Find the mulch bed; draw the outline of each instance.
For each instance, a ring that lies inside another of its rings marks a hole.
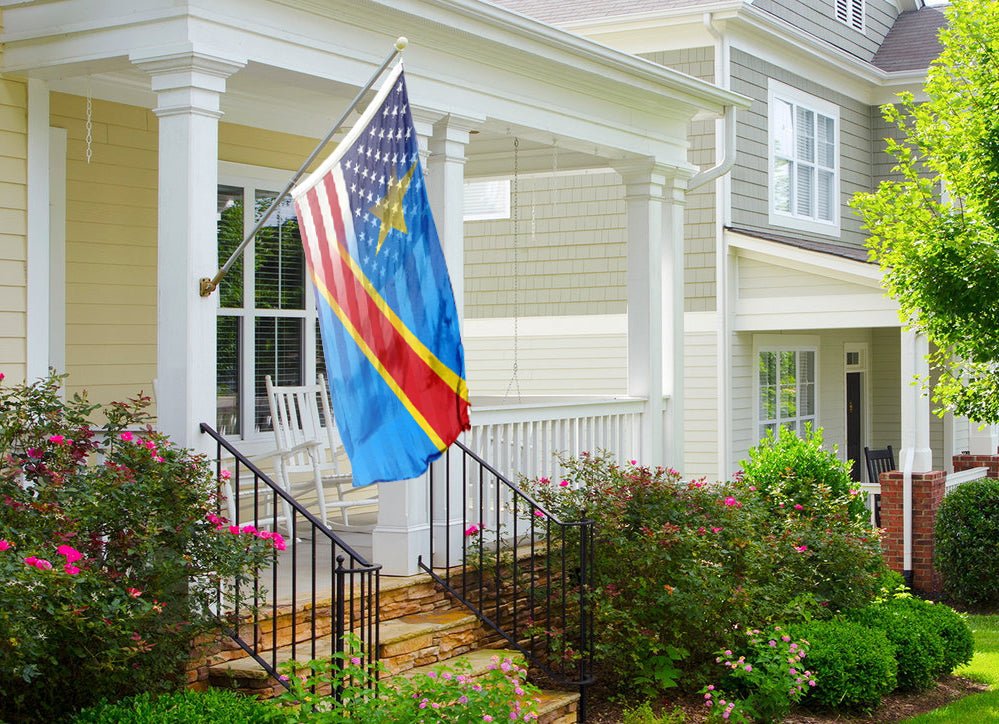
[[[933,689],[917,693],[895,693],[884,698],[880,707],[871,713],[862,715],[834,714],[825,714],[803,711],[794,712],[785,720],[785,724],[826,724],[835,723],[850,724],[871,723],[884,724],[901,721],[910,717],[933,710],[962,697],[989,690],[986,685],[960,677],[948,676],[941,679]],[[615,703],[602,698],[598,692],[593,692],[589,700],[587,722],[591,724],[619,724],[624,710],[630,706],[626,703]],[[706,721],[706,715],[702,698],[688,697],[683,699],[668,700],[653,709],[670,711],[679,706],[686,715],[686,721],[692,724]]]

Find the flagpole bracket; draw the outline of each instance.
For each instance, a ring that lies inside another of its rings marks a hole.
[[[217,284],[212,278],[204,277],[199,280],[199,292],[201,297],[208,297],[217,289]]]

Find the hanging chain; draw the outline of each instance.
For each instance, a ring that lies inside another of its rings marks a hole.
[[[85,138],[86,144],[86,148],[85,155],[87,164],[91,164],[92,155],[93,129],[92,114],[93,116],[92,96],[90,81],[88,78],[87,84],[86,107],[86,125],[85,123],[86,134]]]
[[[514,172],[512,184],[513,257],[513,356],[512,375],[504,397],[509,397],[512,389],[516,388],[517,402],[521,403],[521,393],[518,374],[519,368],[519,138],[514,137]]]

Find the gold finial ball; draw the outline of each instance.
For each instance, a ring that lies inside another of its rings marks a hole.
[[[395,48],[399,51],[403,51],[408,46],[408,40],[405,36],[401,36],[396,39]]]

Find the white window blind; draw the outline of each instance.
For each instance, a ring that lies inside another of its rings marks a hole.
[[[472,221],[503,219],[510,219],[510,179],[491,180],[466,182],[464,186],[464,221]]]

